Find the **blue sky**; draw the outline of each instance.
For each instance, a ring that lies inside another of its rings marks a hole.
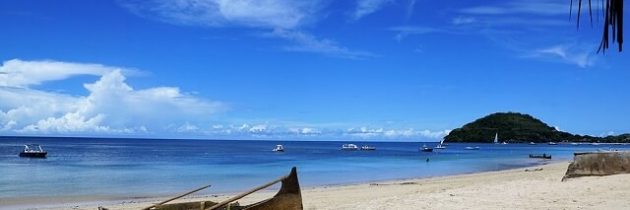
[[[595,16],[593,27],[585,20],[578,31],[574,19],[569,19],[569,2],[549,0],[468,1],[360,0],[337,1],[251,0],[228,1],[218,0],[141,1],[135,0],[105,1],[39,1],[23,0],[0,2],[0,62],[0,135],[100,136],[235,139],[376,140],[427,141],[438,140],[451,130],[482,116],[499,111],[516,111],[530,114],[564,131],[597,136],[630,132],[627,121],[630,111],[628,54],[610,50],[606,55],[596,54],[602,22]]]

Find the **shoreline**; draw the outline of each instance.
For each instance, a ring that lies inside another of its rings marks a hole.
[[[41,197],[0,199],[0,209],[48,209],[52,210],[63,209],[96,209],[100,206],[106,207],[112,209],[135,209],[144,207],[165,200],[177,194],[167,197],[151,197],[137,196],[137,197],[88,195],[70,196],[61,196]],[[541,168],[560,165],[568,165],[569,161],[563,160],[556,160],[543,163],[533,166],[527,166],[507,169],[478,172],[439,176],[408,178],[350,183],[330,184],[302,187],[302,191],[305,209],[307,209],[309,201],[308,194],[311,192],[322,192],[328,190],[336,190],[349,188],[382,186],[413,185],[418,182],[429,182],[441,180],[460,179],[471,176],[480,177],[508,173],[512,173],[528,169]],[[210,193],[194,194],[175,201],[181,202],[207,200],[218,201],[224,200],[240,192],[231,192],[227,193]],[[251,203],[272,197],[277,191],[276,189],[269,189],[260,191],[242,199],[241,204]]]

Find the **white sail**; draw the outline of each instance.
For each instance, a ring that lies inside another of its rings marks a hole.
[[[444,141],[444,139],[443,139],[440,141],[440,145],[442,145]]]
[[[498,142],[498,133],[495,133],[494,143],[497,144]]]

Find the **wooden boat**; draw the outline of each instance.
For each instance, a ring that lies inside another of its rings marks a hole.
[[[20,158],[21,157],[40,158],[45,158],[47,154],[47,152],[43,150],[41,146],[37,144],[26,144],[28,145],[24,145],[24,147],[23,151],[19,153]]]
[[[543,154],[529,154],[529,158],[534,158],[547,159],[551,159],[552,157],[551,155]]]
[[[145,208],[142,210],[222,210],[226,209],[235,210],[303,210],[301,192],[295,167],[293,167],[288,175],[279,178],[273,181],[255,188],[249,191],[242,193],[222,202],[203,201],[167,204],[169,202],[209,187],[209,185],[192,191],[157,204]],[[248,195],[271,186],[279,182],[282,183],[281,188],[276,195],[269,199],[252,204],[242,206],[234,202]]]

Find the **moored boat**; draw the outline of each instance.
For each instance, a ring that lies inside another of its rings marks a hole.
[[[530,142],[529,145],[536,145],[536,143],[534,142]]]
[[[19,156],[22,157],[41,158],[45,158],[47,154],[47,152],[43,150],[41,146],[37,144],[26,144],[28,145],[24,145],[24,147],[23,151],[19,153]]]
[[[481,148],[477,146],[475,147],[467,146],[469,147],[465,147],[465,150],[478,150]]]
[[[436,149],[446,149],[446,145],[444,144],[444,140],[445,139],[441,140],[439,144],[435,147],[433,148]]]
[[[423,152],[432,152],[433,150],[434,149],[425,145],[423,145],[419,150]]]
[[[284,152],[284,148],[283,145],[276,145],[276,148],[275,148],[271,151],[276,152]]]
[[[242,209],[253,210],[303,210],[301,192],[297,175],[296,169],[294,166],[290,173],[273,181],[255,188],[249,191],[240,194],[221,202],[206,201],[202,201],[178,203],[166,204],[167,203],[206,188],[210,186],[206,186],[173,198],[145,208],[142,210],[186,210],[201,209],[220,210],[227,209],[238,210]],[[247,205],[241,206],[236,201],[244,197],[253,193],[269,187],[281,181],[281,187],[276,195],[269,199]]]
[[[529,154],[529,158],[534,158],[547,159],[551,159],[552,157],[551,155],[543,154]]]
[[[354,144],[343,144],[341,148],[341,150],[352,151],[359,150],[358,146]]]
[[[548,142],[548,145],[557,145],[557,143],[555,142]]]
[[[376,150],[376,147],[367,145],[365,145],[361,147],[361,150],[365,150],[370,151]]]

